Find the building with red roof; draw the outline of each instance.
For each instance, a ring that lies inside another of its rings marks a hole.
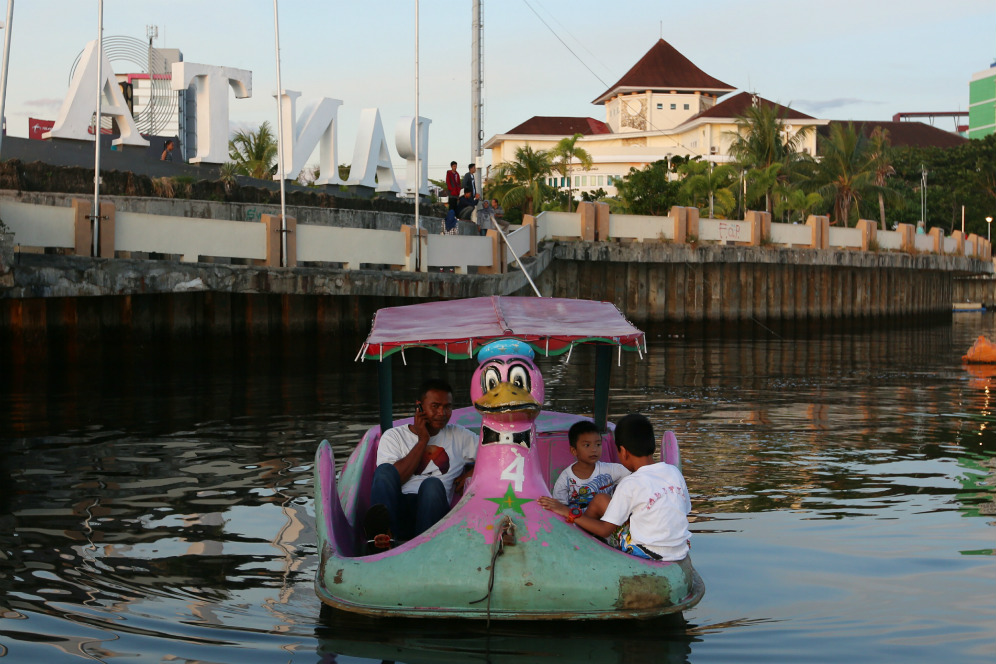
[[[719,101],[737,89],[702,70],[662,38],[615,83],[594,99],[592,104],[605,106],[605,121],[588,117],[563,117],[535,116],[506,132],[492,136],[483,146],[491,151],[492,166],[514,159],[516,149],[528,144],[536,150],[551,150],[561,138],[582,134],[577,144],[589,153],[593,161],[591,169],[573,171],[573,188],[578,191],[593,191],[601,187],[611,195],[615,193],[613,182],[627,174],[631,168],[640,169],[653,162],[679,155],[720,163],[733,161],[728,149],[738,133],[737,121],[753,104],[776,107],[786,135],[801,134],[801,150],[816,155],[817,135],[826,131],[829,120],[819,119],[748,92],[740,92]],[[950,146],[965,139],[918,122],[880,123],[857,123],[867,128],[887,125],[894,145],[927,145]],[[565,177],[550,177],[549,185],[567,187]]]

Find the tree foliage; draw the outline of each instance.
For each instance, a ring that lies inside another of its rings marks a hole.
[[[633,214],[659,216],[667,215],[671,207],[679,203],[680,181],[670,179],[670,164],[665,160],[659,160],[641,169],[631,168],[627,176],[617,183],[618,197],[627,211]]]
[[[856,222],[860,204],[878,190],[875,180],[875,173],[868,139],[851,123],[836,123],[831,125],[829,135],[820,137],[819,150],[820,158],[804,181],[809,185],[808,190],[817,192],[826,200],[832,203],[832,222],[843,226],[852,225],[852,218]]]
[[[531,215],[542,209],[544,200],[553,196],[553,190],[546,182],[546,178],[552,173],[553,165],[550,152],[534,150],[529,144],[516,149],[514,161],[500,163],[494,170],[493,183],[489,187],[489,195],[496,197],[504,208],[521,207],[523,214]]]
[[[716,218],[717,207],[721,217],[727,217],[736,209],[736,197],[732,190],[737,172],[732,165],[717,165],[708,162],[693,160],[680,165],[677,170],[683,177],[680,189],[683,204],[699,207],[701,213],[709,218]]]
[[[577,161],[579,166],[584,170],[591,169],[593,162],[591,156],[585,149],[576,145],[577,141],[584,136],[580,133],[576,133],[572,136],[562,138],[550,152],[553,162],[553,167],[555,171],[566,177],[568,188],[567,208],[570,213],[573,200],[573,193],[572,170],[573,162]]]
[[[759,189],[755,186],[755,196],[748,196],[750,203],[764,198],[766,211],[771,213],[774,202],[772,196],[777,184],[790,180],[797,176],[800,166],[810,161],[810,157],[802,152],[805,139],[813,129],[812,125],[793,130],[784,122],[787,110],[781,111],[779,106],[756,100],[737,120],[737,130],[729,133],[732,139],[729,151],[739,165],[749,173],[753,172],[755,184],[765,182],[765,188]],[[772,178],[772,165],[778,163],[779,167]]]
[[[277,141],[268,122],[264,121],[256,131],[246,130],[238,130],[229,142],[229,158],[240,174],[259,179],[270,179],[275,172],[277,159]]]

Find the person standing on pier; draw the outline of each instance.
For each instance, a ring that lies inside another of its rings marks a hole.
[[[476,164],[472,163],[468,165],[468,172],[463,177],[462,186],[465,193],[469,191],[475,204],[480,200],[480,194],[477,190],[476,177],[475,178],[476,168]]]
[[[461,177],[458,171],[458,165],[456,161],[450,162],[450,169],[446,174],[446,184],[448,192],[448,202],[449,210],[456,212],[458,200],[461,194],[461,190],[462,184]]]

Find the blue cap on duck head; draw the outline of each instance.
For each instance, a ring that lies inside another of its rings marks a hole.
[[[535,358],[535,353],[530,345],[517,339],[502,339],[487,344],[480,349],[478,353],[478,359],[479,363],[483,363],[493,357],[499,356],[512,355],[526,357],[531,360]]]

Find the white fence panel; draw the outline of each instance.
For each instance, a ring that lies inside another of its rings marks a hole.
[[[934,242],[931,236],[924,234],[915,235],[914,244],[916,251],[921,252],[933,252],[934,248]]]
[[[531,250],[531,233],[529,227],[523,226],[510,233],[506,236],[515,254],[521,258]],[[514,260],[514,256],[510,255],[508,257],[509,262]],[[504,241],[499,238],[499,243],[504,244]]]
[[[537,218],[537,241],[547,240],[556,237],[573,237],[577,238],[581,236],[580,214],[576,213],[556,212],[544,211]]]
[[[811,247],[813,230],[812,227],[802,224],[771,223],[770,240],[774,245],[796,246]]]
[[[405,263],[405,235],[399,231],[395,231],[310,225],[297,225],[297,262],[321,262],[344,263],[346,269],[356,269],[362,264],[401,265]]]
[[[860,249],[862,245],[862,235],[860,230],[856,228],[846,228],[830,227],[829,232],[829,249],[844,248],[853,248]]]
[[[955,253],[957,249],[957,241],[953,238],[949,237],[945,237],[943,241],[943,252],[947,254]]]
[[[455,267],[458,273],[466,273],[468,266],[491,266],[493,262],[493,250],[491,238],[472,235],[439,235],[431,234],[427,237],[428,243],[426,262],[427,267]]]
[[[647,240],[674,239],[674,225],[671,217],[615,214],[609,214],[609,237],[614,239],[619,238],[626,239]]]
[[[195,262],[202,256],[254,259],[265,259],[266,243],[266,229],[263,223],[241,222],[155,215],[130,212],[117,212],[115,227],[115,251],[155,252],[170,254],[181,254],[183,262]]]
[[[751,242],[751,225],[748,221],[735,220],[700,219],[698,241],[713,241],[723,243],[730,241],[735,242]]]
[[[896,231],[881,231],[881,230],[876,233],[876,238],[879,248],[883,250],[900,250],[902,246],[901,242],[902,238],[900,233]]]
[[[46,247],[71,248],[75,246],[74,213],[72,207],[59,207],[4,201],[0,207],[0,216],[5,224],[14,234],[14,243],[29,247]]]

